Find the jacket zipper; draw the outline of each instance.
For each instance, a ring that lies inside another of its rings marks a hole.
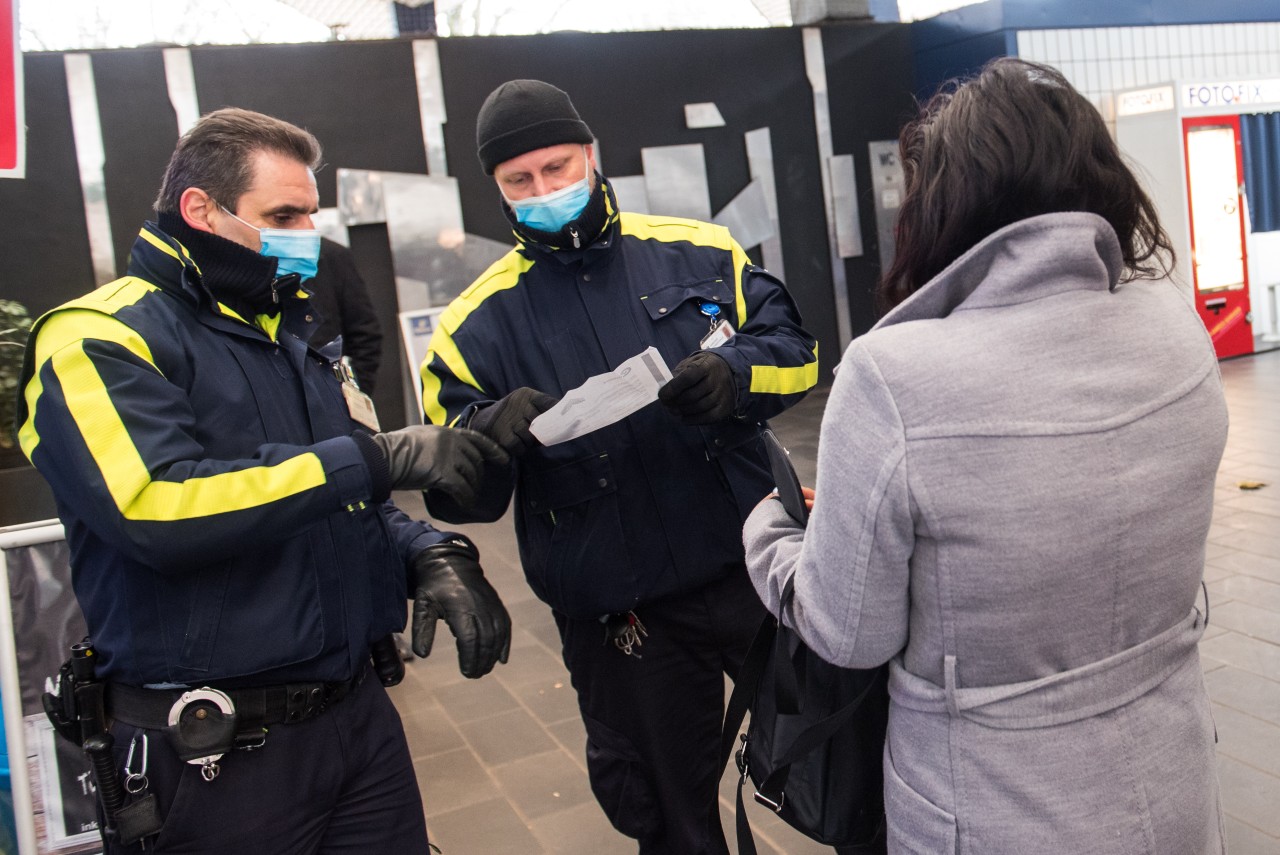
[[[579,235],[578,231],[573,226],[569,226],[568,230],[573,240],[573,245],[575,249],[580,249],[581,247]]]

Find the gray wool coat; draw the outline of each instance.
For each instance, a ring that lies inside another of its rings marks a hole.
[[[1117,283],[1123,264],[1116,236],[1104,219],[1068,212],[1022,220],[989,236],[890,313],[844,353],[821,424],[814,512],[806,532],[790,521],[778,502],[762,502],[743,529],[749,570],[764,603],[776,614],[784,581],[795,573],[795,599],[783,619],[829,662],[863,668],[891,661],[891,709],[884,763],[890,852],[1028,855],[1032,853],[1221,853],[1224,846],[1214,755],[1215,733],[1196,649],[1205,621],[1197,606],[1215,477],[1225,441],[1227,414],[1214,351],[1186,293],[1168,280]]]

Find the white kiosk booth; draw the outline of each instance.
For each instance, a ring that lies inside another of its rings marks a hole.
[[[1121,149],[1138,168],[1177,253],[1176,279],[1194,290],[1196,306],[1206,324],[1220,358],[1280,347],[1276,300],[1280,277],[1280,231],[1253,232],[1247,210],[1242,122],[1255,122],[1254,114],[1280,113],[1280,79],[1217,81],[1185,81],[1119,92],[1116,97],[1116,138]],[[1272,162],[1280,165],[1280,151],[1272,151]],[[1280,148],[1280,137],[1270,143]]]

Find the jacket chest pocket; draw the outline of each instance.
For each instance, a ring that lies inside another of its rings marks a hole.
[[[736,321],[732,283],[723,278],[708,278],[685,283],[665,285],[640,295],[640,303],[650,320],[665,357],[680,359],[698,350],[702,339],[720,320],[727,320],[736,328]]]

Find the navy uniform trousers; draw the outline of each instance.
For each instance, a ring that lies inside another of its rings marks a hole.
[[[146,731],[118,723],[112,729],[117,768],[123,767],[134,735],[148,734],[147,791],[155,794],[164,824],[159,834],[129,848],[107,843],[105,855],[152,853],[300,855],[351,853],[362,855],[424,855],[429,851],[423,808],[401,721],[384,687],[370,674],[344,699],[316,717],[301,722],[271,726],[262,749],[229,751],[219,762],[221,771],[213,781],[204,781],[198,766],[179,761],[162,731]],[[139,740],[131,768],[136,772],[141,764],[141,744]]]
[[[735,677],[765,613],[744,567],[695,592],[672,596],[640,606],[634,611],[649,633],[630,657],[605,640],[605,627],[598,619],[577,620],[555,613],[563,645],[563,656],[576,691],[587,736],[587,762],[591,788],[609,820],[622,833],[639,840],[641,855],[725,855],[728,851],[720,825],[718,809],[719,755],[725,696],[724,674]]]

